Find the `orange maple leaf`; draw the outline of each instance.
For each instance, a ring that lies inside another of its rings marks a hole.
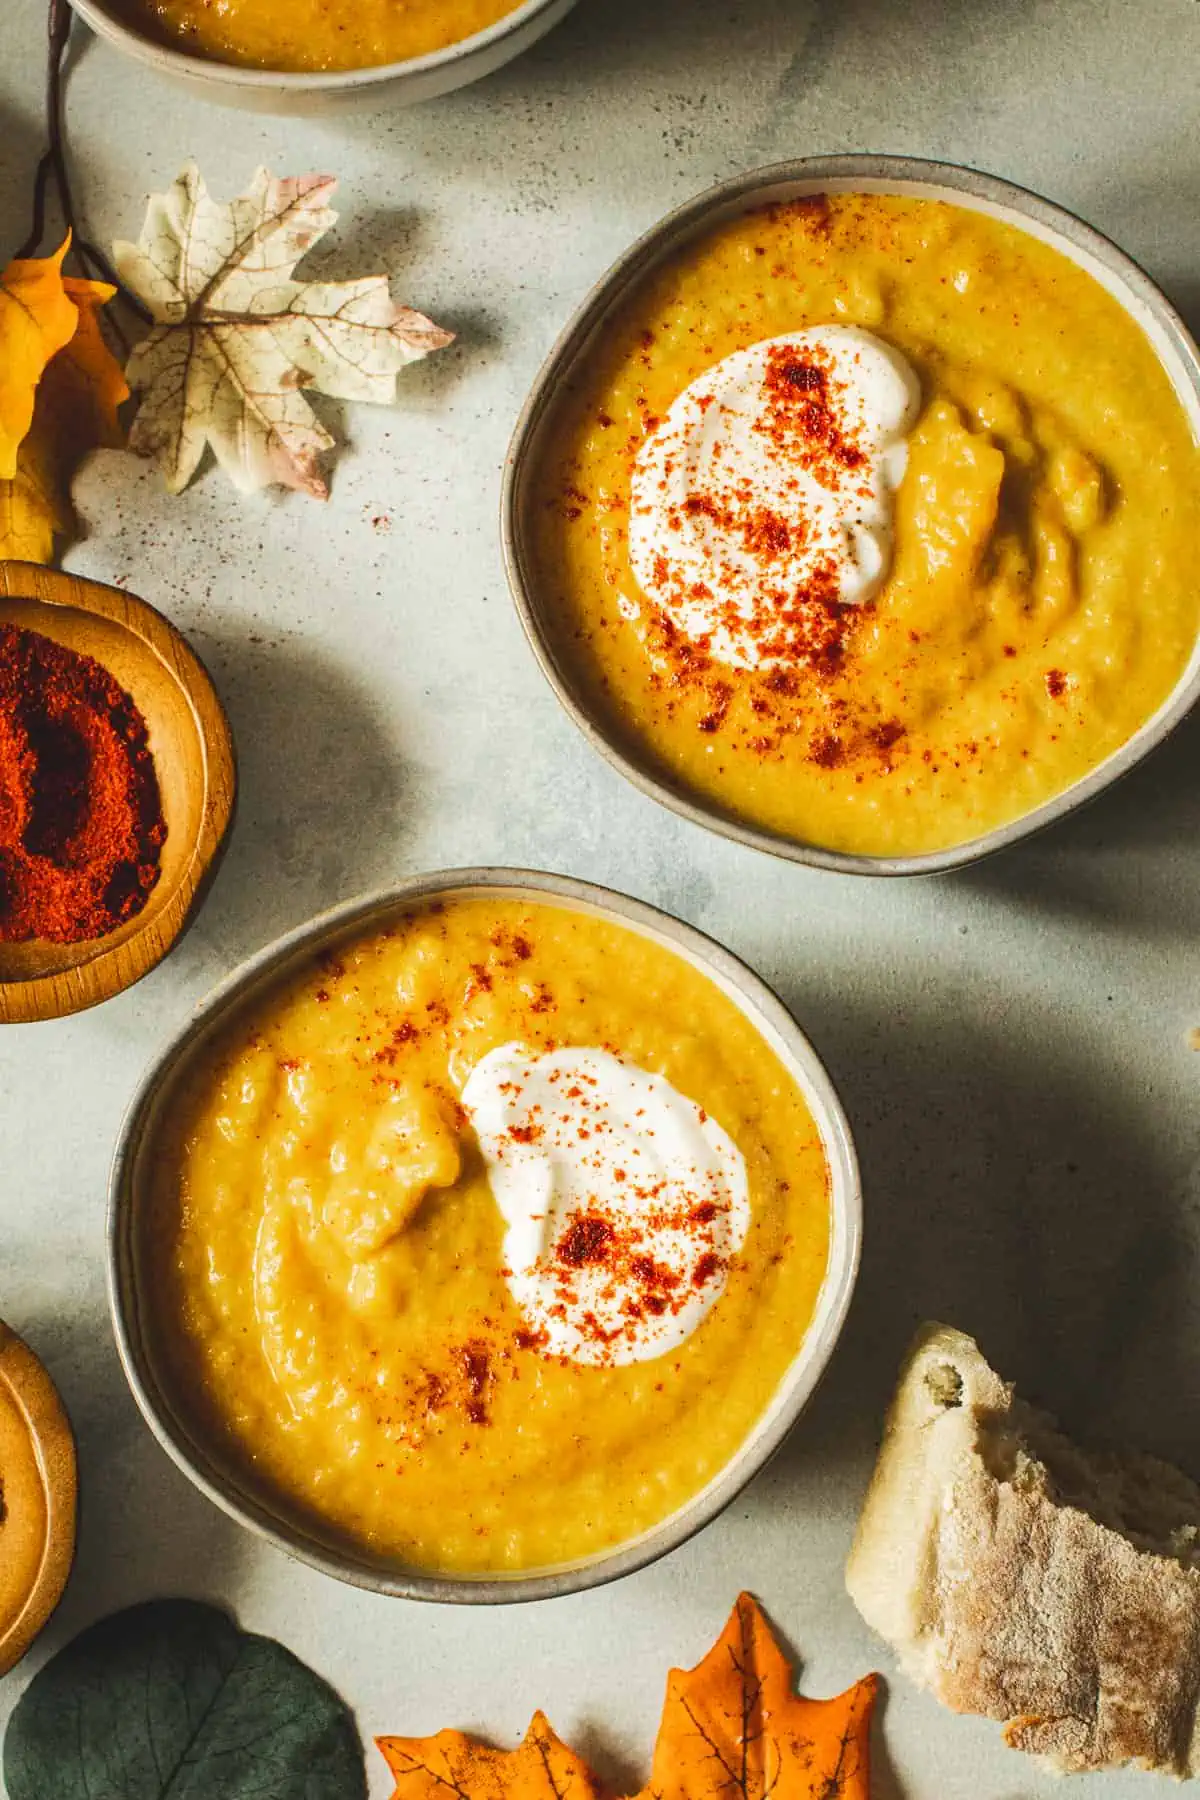
[[[650,1779],[638,1800],[869,1800],[869,1726],[879,1678],[867,1675],[839,1698],[819,1702],[793,1694],[791,1669],[755,1599],[743,1593],[715,1646],[695,1669],[671,1671]],[[376,1741],[396,1780],[394,1800],[568,1800],[596,1800],[603,1790],[587,1764],[558,1739],[540,1711],[517,1751],[496,1750],[451,1729],[429,1738],[382,1737]]]
[[[69,245],[69,236],[52,256],[12,260],[0,277],[0,479],[12,480],[17,472],[17,452],[32,423],[36,391],[47,363],[74,337],[78,322],[78,310],[66,294],[61,266]]]
[[[557,1737],[544,1714],[537,1712],[522,1743],[514,1751],[502,1751],[448,1728],[429,1738],[381,1737],[376,1741],[396,1780],[396,1795],[421,1800],[502,1800],[508,1794],[543,1795],[548,1800],[562,1800],[569,1792],[574,1800],[593,1800],[601,1794],[600,1785],[585,1762]]]
[[[671,1671],[650,1780],[640,1800],[698,1800],[698,1796],[736,1796],[741,1800],[869,1800],[869,1725],[879,1680],[867,1675],[840,1697],[822,1701],[793,1694],[791,1668],[760,1608],[750,1595],[741,1595],[715,1647],[693,1671]]]

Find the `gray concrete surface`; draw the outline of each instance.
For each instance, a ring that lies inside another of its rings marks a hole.
[[[389,270],[396,294],[459,329],[459,346],[405,378],[395,410],[346,410],[346,446],[326,508],[293,496],[245,503],[212,472],[177,501],[133,458],[101,456],[78,484],[89,533],[68,566],[144,593],[188,633],[214,672],[240,743],[243,785],[237,838],[199,924],[177,953],[136,989],[87,1017],[0,1033],[0,1312],[42,1351],[63,1388],[81,1439],[85,1504],[78,1571],[46,1649],[100,1612],[153,1592],[214,1595],[312,1660],[355,1702],[365,1734],[473,1725],[511,1741],[537,1705],[615,1781],[643,1780],[667,1665],[698,1658],[744,1585],[769,1606],[818,1694],[888,1662],[842,1596],[841,1567],[889,1384],[912,1324],[933,1313],[977,1332],[997,1361],[1083,1433],[1132,1439],[1200,1470],[1200,1323],[1197,1298],[1200,1060],[1186,1039],[1200,1019],[1197,724],[1098,806],[1036,843],[962,876],[909,885],[859,884],[772,862],[698,832],[641,799],[587,751],[537,674],[508,601],[496,539],[499,466],[517,404],[560,322],[609,259],[672,204],[719,176],[782,155],[870,148],[959,159],[1043,190],[1112,235],[1149,268],[1200,327],[1200,4],[1170,0],[583,0],[571,20],[529,56],[480,87],[413,113],[283,122],[206,110],[84,42],[70,76],[71,133],[83,207],[96,237],[136,234],[145,197],[195,154],[215,192],[231,195],[262,160],[283,174],[321,168],[341,175],[342,224],[315,260],[333,275]],[[530,1609],[432,1611],[328,1584],[250,1540],[188,1488],[143,1429],[120,1375],[105,1313],[101,1249],[107,1160],[126,1098],[154,1047],[237,959],[322,906],[416,869],[492,860],[547,866],[606,882],[661,904],[731,944],[781,990],[826,1057],[856,1129],[866,1182],[867,1248],[858,1303],[827,1383],[781,1457],[730,1513],[679,1554],[615,1588]],[[1049,1777],[1001,1746],[993,1726],[946,1716],[895,1678],[882,1721],[878,1793],[928,1800],[1012,1800],[1048,1789]],[[23,236],[27,182],[38,149],[43,25],[41,0],[7,0],[0,50],[0,246]],[[1108,1800],[1144,1791],[1143,1778],[1113,1778]],[[20,1673],[0,1684],[0,1715],[21,1690]]]

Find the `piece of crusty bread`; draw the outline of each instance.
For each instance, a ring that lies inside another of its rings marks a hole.
[[[1054,1420],[1015,1398],[969,1337],[944,1326],[927,1325],[913,1344],[886,1422],[884,1439],[846,1571],[848,1591],[865,1620],[895,1648],[905,1671],[951,1709],[1004,1720],[1006,1741],[1068,1772],[1133,1764],[1182,1776],[1200,1774],[1200,1487],[1150,1456],[1080,1452],[1059,1433]]]

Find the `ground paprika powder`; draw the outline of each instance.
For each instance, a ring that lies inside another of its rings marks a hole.
[[[32,631],[0,624],[0,940],[71,943],[104,937],[142,909],[158,878],[166,827],[145,721],[131,698],[99,662]]]

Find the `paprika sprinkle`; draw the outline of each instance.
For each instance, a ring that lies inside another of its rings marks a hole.
[[[0,625],[0,941],[44,940],[63,945],[105,937],[141,910],[159,877],[161,850],[167,831],[144,719],[132,699],[99,662],[33,631]]]

